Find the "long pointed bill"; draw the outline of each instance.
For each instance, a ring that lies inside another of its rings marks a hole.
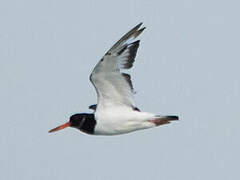
[[[50,130],[49,133],[55,132],[56,131],[61,130],[65,128],[70,126],[71,124],[72,123],[68,122],[55,128]]]

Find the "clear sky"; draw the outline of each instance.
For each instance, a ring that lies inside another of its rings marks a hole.
[[[42,0],[38,1],[27,0],[17,1],[0,1],[0,116],[1,120],[0,131],[0,180],[57,180],[76,179],[99,180],[147,180],[214,180],[239,179],[240,125],[240,57],[239,50],[240,44],[239,1],[206,0],[134,1],[129,0],[113,1]],[[141,43],[134,67],[131,72],[136,93],[135,99],[138,107],[142,110],[164,115],[172,114],[180,116],[180,121],[162,127],[134,132],[130,134],[108,137],[86,135],[72,128],[50,135],[48,130],[68,121],[69,116],[77,112],[92,112],[86,107],[96,102],[96,93],[89,80],[89,75],[94,66],[107,50],[125,33],[142,21],[147,28],[140,37]]]

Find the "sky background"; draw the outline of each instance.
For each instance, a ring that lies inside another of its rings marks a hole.
[[[39,1],[27,0],[16,1],[10,0],[0,2],[0,146],[0,179],[9,180],[55,180],[77,179],[100,180],[146,180],[213,180],[239,179],[240,125],[240,57],[239,50],[240,44],[239,1],[206,0],[134,1],[130,0],[112,1],[43,0]],[[89,75],[95,65],[107,50],[125,33],[142,21],[147,28],[140,37],[141,43],[134,67],[131,72],[136,93],[135,99],[138,107],[142,110],[164,115],[179,115],[180,121],[156,128],[139,131],[124,135],[107,137],[86,135],[72,128],[50,135],[48,130],[67,121],[72,114],[79,112],[91,112],[87,106],[96,102],[96,93],[89,79]]]

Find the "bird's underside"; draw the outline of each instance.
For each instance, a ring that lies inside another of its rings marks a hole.
[[[144,31],[145,27],[141,28],[142,23],[140,23],[126,34],[109,49],[94,68],[90,76],[90,80],[95,88],[97,93],[98,103],[88,107],[94,111],[94,115],[78,114],[72,116],[69,123],[58,127],[50,131],[51,132],[70,126],[74,127],[84,132],[97,135],[114,135],[127,133],[138,130],[157,126],[170,123],[171,121],[178,120],[178,116],[163,116],[140,111],[136,106],[133,99],[134,90],[130,75],[126,71],[131,68],[132,68],[135,61],[136,54],[140,44],[140,40],[134,40]],[[95,123],[89,123],[91,118]],[[92,131],[88,131],[89,126]]]

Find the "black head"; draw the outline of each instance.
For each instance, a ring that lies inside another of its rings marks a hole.
[[[78,129],[82,129],[81,128],[86,120],[89,114],[75,114],[71,116],[70,119],[70,124],[71,124],[70,126]]]
[[[50,132],[54,132],[63,129],[67,127],[73,127],[82,131],[89,134],[94,134],[94,130],[96,123],[96,121],[93,114],[81,113],[83,114],[75,114],[71,116],[69,122],[68,122],[49,131]]]

